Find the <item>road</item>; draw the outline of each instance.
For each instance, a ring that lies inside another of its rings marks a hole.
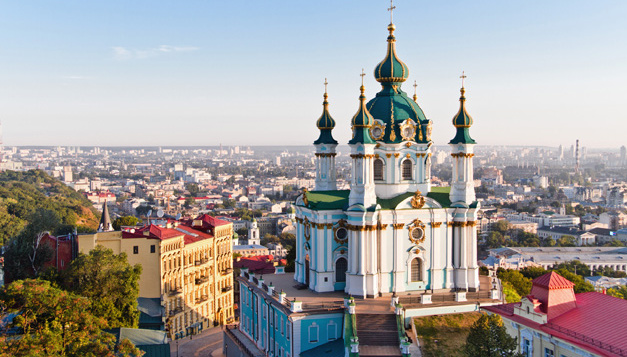
[[[172,357],[223,357],[222,351],[223,333],[222,328],[219,326],[204,330],[201,334],[199,334],[170,342],[171,354]]]

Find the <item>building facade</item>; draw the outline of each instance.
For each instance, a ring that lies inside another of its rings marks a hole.
[[[121,231],[102,232],[94,234],[79,236],[79,251],[86,254],[98,244],[113,250],[115,254],[126,253],[130,264],[140,264],[142,268],[139,296],[143,298],[159,298],[164,310],[164,321],[169,330],[171,339],[180,338],[214,325],[233,322],[233,286],[231,238],[233,234],[232,225],[209,216],[203,216],[187,221],[175,221],[162,225],[149,225],[138,228],[125,228]]]

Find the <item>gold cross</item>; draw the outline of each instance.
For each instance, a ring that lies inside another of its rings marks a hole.
[[[361,84],[363,87],[364,83],[364,79],[365,73],[363,67],[362,69],[362,73],[360,74],[361,78]]]
[[[393,0],[390,0],[391,6],[386,10],[390,11],[390,22],[392,25],[393,21],[393,11],[396,7],[393,4]]]
[[[465,78],[467,78],[466,74],[465,76],[465,71],[463,71],[462,74],[463,75],[459,77],[462,79],[462,89],[464,86],[464,82]]]
[[[324,87],[325,85],[325,94],[327,91],[327,84],[328,86],[327,78],[325,78]]]
[[[413,88],[414,86],[414,94],[413,98],[415,102],[417,99],[417,81],[414,81]]]

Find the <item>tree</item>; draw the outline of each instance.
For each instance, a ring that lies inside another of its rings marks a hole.
[[[586,292],[590,292],[595,291],[594,286],[590,283],[586,281],[582,276],[573,273],[568,270],[562,268],[562,269],[553,270],[576,285],[573,287],[575,294]]]
[[[189,183],[185,185],[186,188],[189,192],[191,196],[196,197],[200,192],[200,190],[198,184],[194,183]]]
[[[38,209],[27,218],[29,222],[26,226],[18,235],[10,239],[6,246],[5,257],[5,269],[7,282],[29,278],[34,278],[41,270],[46,262],[52,257],[52,253],[48,246],[40,244],[46,232],[53,232],[63,225],[57,213],[53,211],[44,209]]]
[[[527,278],[520,272],[516,270],[507,270],[500,268],[497,271],[497,277],[503,281],[508,282],[516,291],[520,296],[525,296],[529,294],[531,290],[532,285],[531,280]]]
[[[502,234],[505,234],[509,229],[510,225],[508,221],[506,220],[500,220],[493,224],[493,230],[498,232]]]
[[[184,206],[187,208],[191,208],[195,203],[197,201],[192,197],[187,197],[185,200]]]
[[[552,268],[555,270],[564,269],[571,273],[576,274],[583,277],[590,276],[591,272],[590,268],[585,264],[577,260],[571,260],[573,261],[568,261],[558,264]]]
[[[59,273],[58,283],[62,288],[92,300],[91,311],[94,315],[107,320],[110,328],[123,327],[137,327],[139,320],[139,312],[137,308],[137,300],[139,293],[139,280],[142,269],[140,264],[132,266],[128,263],[126,253],[121,253],[117,255],[111,250],[99,245],[87,254],[81,254],[70,263],[69,267]]]
[[[295,270],[296,249],[296,248],[294,246],[293,248],[288,250],[286,257],[287,264],[285,268],[286,273],[287,272],[294,272]]]
[[[547,272],[548,271],[541,267],[533,267],[529,266],[522,269],[520,271],[523,276],[532,280],[543,275],[547,273]]]
[[[467,338],[465,348],[466,356],[471,357],[522,357],[522,354],[515,352],[517,348],[516,338],[510,336],[503,325],[501,317],[495,314],[491,315],[484,314],[470,327],[470,332]]]
[[[0,294],[0,298],[6,313],[16,314],[14,318],[10,321],[7,327],[19,331],[21,337],[17,338],[0,337],[0,355],[5,356],[125,356],[141,356],[143,353],[132,345],[129,340],[123,340],[117,347],[114,335],[103,332],[102,328],[107,328],[107,321],[90,313],[90,300],[52,286],[49,281],[28,279],[16,281],[4,288]]]
[[[564,235],[558,239],[557,242],[557,246],[564,247],[573,247],[577,246],[577,241],[575,237],[571,235]]]
[[[137,217],[133,216],[124,216],[118,218],[113,221],[112,225],[115,230],[120,230],[122,226],[133,226],[137,225],[138,222],[139,224],[139,220]]]
[[[607,295],[608,295],[616,297],[627,300],[627,286],[623,285],[611,288],[606,291]]]

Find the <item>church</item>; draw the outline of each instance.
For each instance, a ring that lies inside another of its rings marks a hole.
[[[335,122],[329,111],[328,95],[325,88],[322,114],[316,123],[321,135],[314,143],[316,160],[316,190],[305,192],[296,200],[297,243],[295,280],[316,292],[342,291],[355,297],[374,298],[390,293],[399,294],[415,291],[477,291],[479,287],[475,223],[479,206],[475,199],[473,179],[473,152],[476,142],[471,138],[469,130],[473,122],[465,107],[465,90],[462,83],[459,109],[452,121],[451,155],[453,159],[451,187],[433,187],[430,182],[431,172],[432,120],[428,119],[414,97],[410,98],[401,88],[409,74],[409,68],[396,54],[395,24],[388,25],[387,50],[384,58],[374,69],[374,76],[381,88],[374,98],[367,100],[364,94],[363,72],[357,111],[351,120],[352,138],[349,142],[352,171],[349,190],[338,190],[335,165],[337,142],[333,137]]]

